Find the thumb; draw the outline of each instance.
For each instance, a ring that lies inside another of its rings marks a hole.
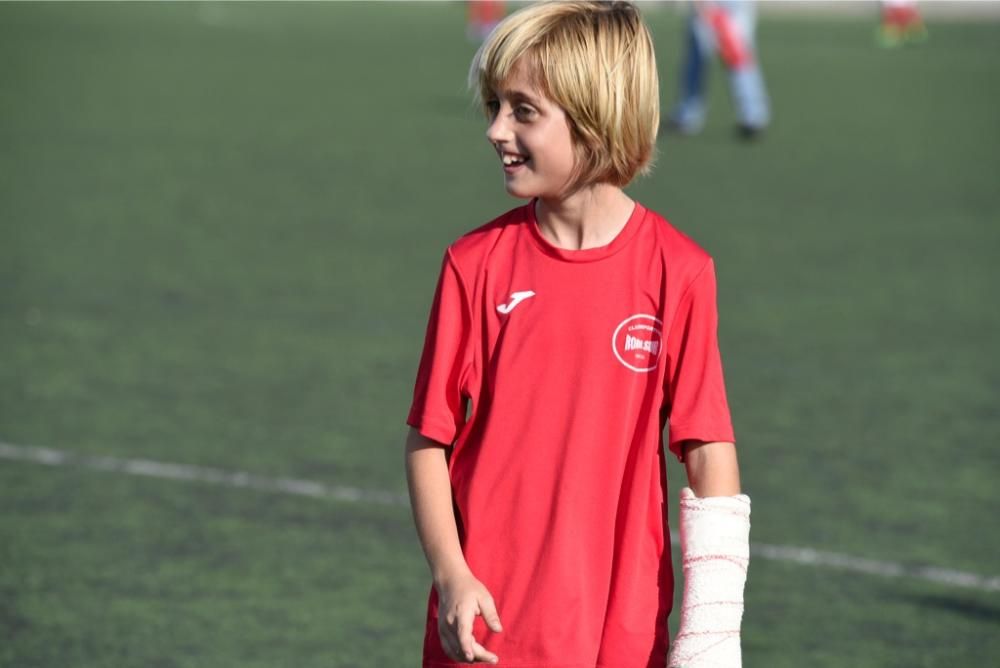
[[[480,612],[489,628],[497,633],[503,630],[498,613],[497,613],[494,602],[489,596],[480,601]]]

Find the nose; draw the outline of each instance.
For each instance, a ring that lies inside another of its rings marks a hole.
[[[486,136],[489,142],[495,146],[502,144],[510,140],[512,136],[507,117],[504,107],[502,105],[490,123],[486,132]]]

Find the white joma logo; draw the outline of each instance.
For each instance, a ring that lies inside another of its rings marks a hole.
[[[530,291],[522,291],[511,293],[511,301],[507,304],[501,304],[496,307],[498,311],[503,314],[509,314],[519,303],[528,298],[535,296],[535,292],[528,290]]]

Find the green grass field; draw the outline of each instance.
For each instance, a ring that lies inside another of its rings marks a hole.
[[[461,4],[45,4],[0,5],[0,442],[94,456],[150,459],[405,494],[404,423],[441,252],[453,238],[512,206],[463,83],[474,48],[465,39]],[[760,144],[736,144],[723,79],[714,71],[712,118],[702,137],[661,139],[658,168],[629,192],[702,243],[718,260],[722,345],[746,491],[754,498],[753,541],[813,548],[917,567],[926,565],[999,576],[1000,358],[1000,270],[1000,23],[932,23],[927,45],[891,52],[874,47],[872,20],[766,17],[758,28],[762,58],[775,108],[775,125]],[[0,459],[0,665],[14,667],[419,666],[429,576],[407,506],[355,503]],[[986,666],[1000,654],[1000,592],[756,558],[751,565],[743,639],[746,665],[774,667]],[[672,100],[681,24],[675,11],[650,9],[666,101]],[[676,490],[684,475],[676,465],[669,473]]]

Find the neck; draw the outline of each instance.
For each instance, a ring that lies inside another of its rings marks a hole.
[[[581,250],[608,245],[625,226],[636,204],[618,187],[606,184],[597,184],[579,190],[564,198],[538,198],[535,214],[541,232],[549,241],[558,247],[570,250]]]

